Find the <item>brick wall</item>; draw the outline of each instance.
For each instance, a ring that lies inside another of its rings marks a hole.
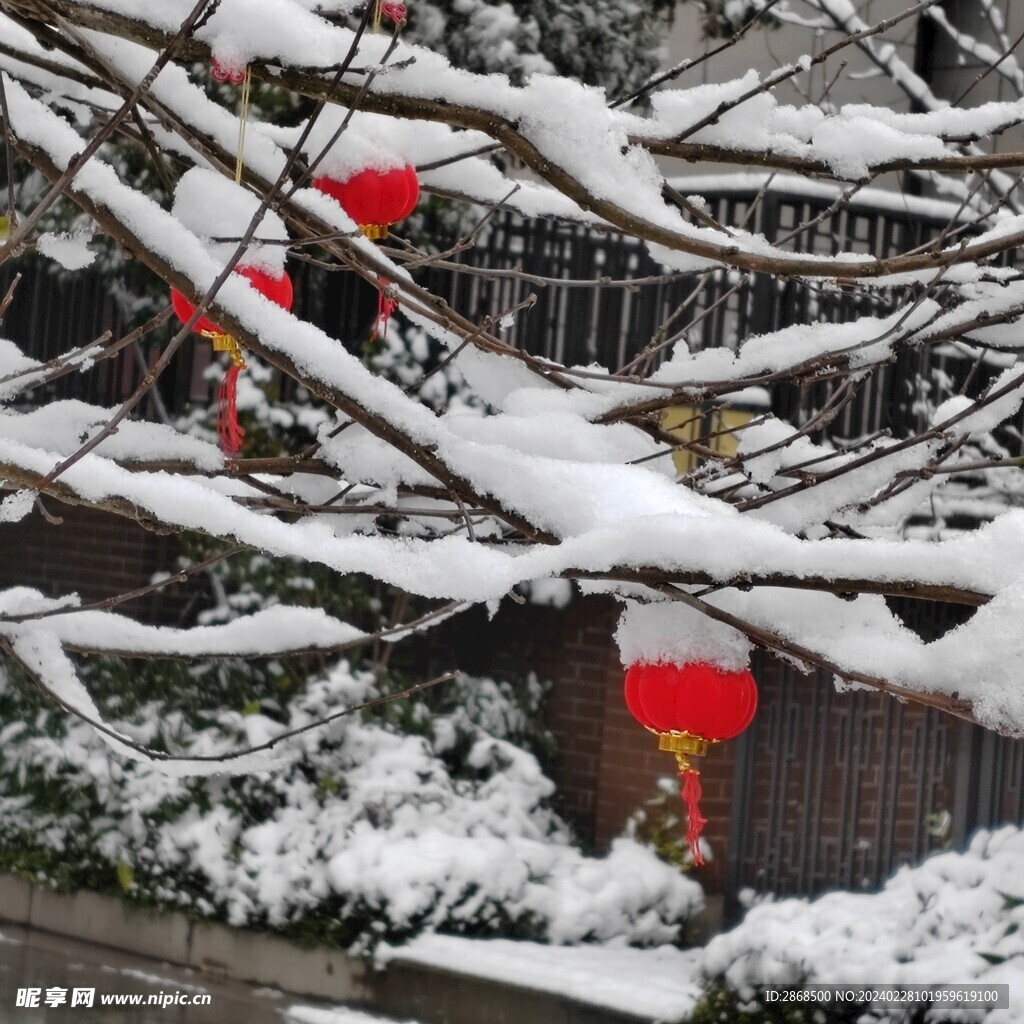
[[[63,520],[59,525],[48,521],[37,509],[19,523],[0,525],[0,587],[30,586],[52,597],[77,592],[85,603],[100,600],[147,585],[155,572],[174,570],[175,548],[173,537],[156,535],[128,519],[88,509],[46,501],[48,513]],[[145,597],[120,605],[118,610],[156,622],[174,623],[185,613],[195,594],[179,586],[161,589]]]
[[[438,640],[436,668],[456,665],[472,673],[519,674],[531,670],[553,685],[546,704],[546,723],[559,744],[555,760],[546,767],[559,788],[556,805],[585,843],[601,851],[622,831],[629,816],[657,793],[658,778],[675,775],[674,757],[658,750],[656,740],[635,722],[625,706],[623,695],[624,673],[613,638],[620,606],[609,597],[577,597],[563,610],[506,604],[492,624],[481,616],[455,618]],[[705,833],[714,855],[701,877],[709,891],[720,890],[724,881],[731,808],[734,752],[730,743],[713,747],[700,766],[703,791],[702,809],[709,820]]]
[[[617,615],[613,602],[602,598],[576,599],[564,610],[505,602],[499,615],[490,622],[479,608],[458,616],[436,632],[432,642],[430,673],[457,667],[471,674],[488,674],[515,679],[533,671],[543,681],[553,683],[545,705],[545,723],[557,739],[558,751],[545,767],[559,787],[555,803],[560,813],[572,823],[581,840],[588,845],[594,844],[598,783],[603,755],[605,709],[610,682],[621,675],[611,638]]]

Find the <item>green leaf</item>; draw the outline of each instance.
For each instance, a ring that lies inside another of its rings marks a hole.
[[[1000,892],[999,894],[1003,899],[1003,910],[1012,910],[1022,906],[1024,906],[1024,898],[1015,897],[1008,894]]]
[[[122,860],[117,863],[116,870],[117,878],[122,890],[126,893],[130,892],[134,881],[134,870],[132,865]]]
[[[261,701],[258,699],[254,699],[242,706],[242,713],[244,716],[248,716],[260,714],[262,709]]]
[[[995,965],[1003,964],[1007,958],[999,955],[987,953],[977,953],[980,957],[990,964]]]

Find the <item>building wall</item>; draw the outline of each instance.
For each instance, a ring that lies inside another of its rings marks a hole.
[[[175,570],[174,538],[153,533],[126,518],[45,499],[48,513],[62,522],[51,522],[37,509],[19,523],[0,525],[0,587],[28,586],[54,597],[77,593],[85,603],[103,600],[148,585],[154,573]],[[173,585],[117,606],[117,610],[152,622],[175,623],[183,617],[197,597],[197,590]]]
[[[892,47],[897,57],[928,80],[936,96],[954,101],[969,90],[959,106],[972,107],[994,100],[1018,100],[1015,84],[997,72],[975,81],[984,68],[972,55],[963,56],[953,44],[948,33],[926,16],[914,15],[874,37],[876,50]],[[907,113],[915,110],[911,98],[889,76],[881,74],[871,58],[856,45],[850,45],[815,67],[779,85],[773,92],[780,103],[800,105],[823,102],[836,106],[867,103]],[[682,73],[669,87],[684,88],[739,79],[751,68],[757,69],[763,78],[806,54],[814,57],[844,38],[837,30],[784,25],[774,29],[755,28],[722,53]],[[695,0],[677,3],[675,23],[669,38],[669,65],[699,57],[723,44],[721,39],[705,39],[701,25],[701,5]],[[941,6],[951,23],[1000,55],[1006,48],[983,14],[978,0],[945,0]],[[898,15],[913,6],[911,0],[855,0],[856,13],[870,27]],[[1024,5],[1017,0],[995,0],[994,7],[1005,23],[1005,34],[1011,43],[1024,32]],[[1000,152],[1024,148],[1024,130],[1017,126],[983,145]],[[665,161],[670,174],[706,173],[721,165]],[[808,3],[789,3],[790,11],[810,21],[822,21]],[[878,181],[887,187],[900,189],[903,183],[893,174]],[[1024,49],[1018,45],[1016,56],[1021,59]]]

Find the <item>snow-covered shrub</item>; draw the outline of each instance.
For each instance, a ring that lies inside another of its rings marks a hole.
[[[0,720],[14,723],[0,731],[0,867],[64,887],[123,888],[132,899],[180,908],[242,926],[268,927],[292,936],[363,949],[433,929],[467,934],[524,937],[562,943],[623,938],[637,944],[657,944],[680,940],[682,926],[703,902],[700,887],[634,842],[619,839],[605,859],[587,858],[573,845],[568,828],[546,804],[554,788],[532,753],[514,744],[531,734],[529,704],[541,695],[535,684],[517,709],[506,684],[464,678],[445,694],[353,715],[300,737],[286,763],[259,777],[176,780],[111,753],[90,727],[40,703],[15,679],[0,681]],[[120,726],[153,745],[169,745],[191,754],[225,752],[307,724],[377,693],[374,676],[341,663],[310,683],[284,707],[253,702],[225,711],[221,682],[208,678],[222,700],[186,714],[172,702],[151,700],[122,715]]]
[[[914,1019],[937,1023],[955,1020],[1001,1024],[1017,1021],[1024,1001],[1024,897],[1024,830],[1007,826],[995,832],[979,831],[964,853],[947,852],[931,856],[918,866],[900,868],[878,894],[834,892],[813,900],[788,899],[754,905],[737,928],[712,940],[703,952],[701,967],[709,991],[693,1022],[720,1020],[757,1022],[779,1020],[779,1007],[763,1006],[763,986],[876,985],[897,989],[908,984],[971,986],[977,989],[1005,983],[1010,984],[1010,1010],[964,1011],[937,1009]],[[866,1021],[891,1024],[905,1020],[906,1009],[855,1009],[837,1018],[833,1009],[829,1021]],[[805,1017],[789,1016],[790,1021],[815,1019],[804,1006]]]
[[[531,73],[570,75],[588,84],[604,87],[613,95],[639,86],[665,61],[665,37],[675,5],[669,0],[462,0],[423,0],[410,6],[408,38],[448,56],[458,66],[476,71],[506,73],[514,82],[521,82]]]
[[[768,7],[768,0],[708,0],[683,0],[696,4],[700,11],[702,30],[708,39],[728,38],[738,32],[746,25],[756,18],[756,23],[763,27],[777,27],[779,23],[777,18]]]

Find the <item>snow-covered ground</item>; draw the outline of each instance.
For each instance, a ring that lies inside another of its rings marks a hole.
[[[501,983],[553,993],[575,1001],[654,1020],[682,1020],[691,1012],[701,992],[697,977],[702,954],[701,949],[683,950],[669,946],[643,950],[617,943],[554,948],[548,945],[504,940],[475,940],[435,934],[422,936],[401,948],[385,950],[377,959],[383,962],[393,959],[491,979]]]
[[[381,1024],[381,1018],[347,1007],[326,1008],[303,1005],[293,1005],[282,1010],[283,1017],[287,1024]],[[416,1024],[416,1022],[403,1022],[403,1024]]]
[[[564,999],[652,1021],[684,1022],[692,1015],[708,985],[724,981],[744,999],[755,1000],[763,986],[947,984],[990,988],[998,983],[1010,985],[1010,1009],[943,1011],[929,1021],[1004,1024],[1019,1021],[1024,1003],[1024,888],[1020,879],[1024,857],[1024,831],[1009,826],[994,832],[979,832],[964,853],[943,853],[898,871],[879,894],[833,892],[815,900],[787,899],[755,905],[740,925],[698,949],[634,949],[620,942],[559,947],[538,943],[425,934],[400,947],[380,947],[378,966],[397,961],[549,993]],[[6,984],[62,984],[60,972],[92,972],[108,990],[217,990],[216,984],[170,967],[138,964],[105,950],[86,956],[79,945],[60,940],[11,929],[0,947],[0,1001]],[[273,1007],[274,1019],[303,1024],[366,1024],[379,1018],[343,1006],[323,1007],[264,990],[247,991],[237,998],[252,999],[253,1022],[263,1021],[264,1006]],[[897,1024],[905,1011],[875,1012],[871,1024]],[[49,945],[41,952],[23,946],[41,941]],[[856,1016],[839,1018],[852,1024]]]
[[[399,949],[384,949],[380,960],[396,959],[562,995],[574,1000],[658,1021],[686,1021],[708,984],[722,979],[746,999],[755,999],[763,986],[865,985],[1010,985],[1010,1009],[966,1011],[955,1019],[986,1024],[1011,1024],[1024,1016],[1024,886],[1024,831],[1008,826],[995,832],[979,831],[965,852],[936,854],[915,867],[901,868],[877,894],[834,892],[814,900],[786,899],[754,905],[739,926],[717,937],[702,949],[685,950],[669,947],[641,950],[614,944],[554,948],[541,944],[424,935]],[[902,1010],[891,1010],[891,1021],[901,1020]]]

